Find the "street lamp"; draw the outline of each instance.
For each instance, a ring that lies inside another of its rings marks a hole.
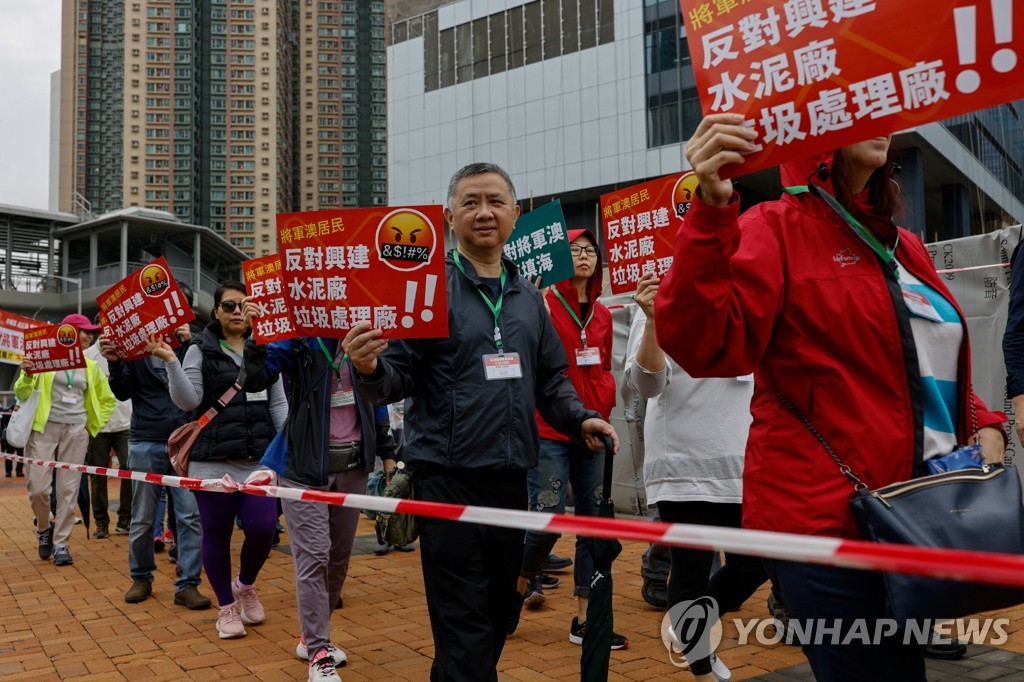
[[[51,277],[72,283],[77,286],[77,311],[80,315],[82,311],[82,282],[81,278],[64,277],[64,276],[53,274]]]

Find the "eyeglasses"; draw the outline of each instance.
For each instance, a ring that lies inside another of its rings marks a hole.
[[[588,256],[596,256],[597,252],[596,248],[592,246],[587,246],[571,245],[570,248],[571,254],[574,256],[578,256],[582,254],[586,254]]]
[[[233,300],[229,300],[218,303],[219,307],[227,313],[233,313],[237,309],[241,309],[241,303]]]

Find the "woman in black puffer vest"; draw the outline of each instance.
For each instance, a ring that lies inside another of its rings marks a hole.
[[[254,587],[257,576],[269,554],[277,524],[277,500],[245,494],[195,491],[203,530],[202,552],[204,568],[218,599],[220,610],[217,627],[220,638],[234,638],[246,635],[243,623],[258,624],[264,622],[265,614]],[[153,353],[166,360],[172,400],[183,410],[192,411],[192,419],[197,419],[219,400],[238,378],[244,341],[251,331],[241,315],[241,303],[246,297],[245,286],[239,282],[225,282],[215,291],[213,319],[179,364],[169,346]],[[239,392],[202,431],[191,452],[189,477],[218,480],[226,475],[239,482],[256,479],[271,473],[259,463],[265,449],[287,417],[287,401],[279,380],[269,391],[254,393]],[[245,535],[237,578],[232,581],[230,543],[236,516],[240,519]]]

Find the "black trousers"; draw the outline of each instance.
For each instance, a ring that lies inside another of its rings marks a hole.
[[[773,582],[780,589],[792,623],[797,620],[806,630],[807,643],[802,647],[816,679],[825,682],[858,682],[869,679],[875,682],[924,682],[926,675],[922,646],[905,642],[903,631],[869,642],[863,641],[864,635],[847,638],[856,626],[863,626],[872,637],[880,630],[878,621],[887,615],[885,591],[880,574],[870,571],[783,561],[764,560],[765,567]],[[834,629],[817,637],[811,625],[822,621]]]
[[[670,547],[671,565],[667,596],[669,605],[707,595],[716,599],[721,614],[738,609],[767,579],[762,560],[756,557],[727,553],[725,564],[709,580],[708,576],[712,564],[713,552],[706,550]],[[685,523],[740,528],[742,511],[741,504],[694,501],[690,502],[658,502],[657,507],[662,521],[670,523]],[[690,661],[693,674],[706,674],[711,672],[710,658]]]
[[[420,517],[418,521],[420,533],[421,559],[427,603],[435,649],[430,680],[440,682],[477,682],[497,680],[496,666],[504,645],[523,553],[525,531]],[[418,500],[525,510],[528,504],[525,471],[488,471],[429,468],[414,472],[415,496]]]
[[[99,467],[109,467],[111,463],[111,448],[116,452],[120,468],[128,469],[128,430],[114,432],[102,432],[91,438],[86,457],[86,464]],[[97,527],[109,525],[108,477],[90,475],[91,502]],[[132,481],[128,479],[120,479],[118,521],[126,527],[131,523]]]

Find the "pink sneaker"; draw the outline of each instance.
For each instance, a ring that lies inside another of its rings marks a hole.
[[[247,634],[239,614],[238,601],[230,605],[220,608],[219,615],[216,625],[220,639],[229,639],[243,637]]]
[[[259,600],[257,591],[255,586],[244,586],[237,578],[232,583],[232,591],[235,596],[240,609],[241,619],[245,624],[255,625],[265,622],[265,611]]]

